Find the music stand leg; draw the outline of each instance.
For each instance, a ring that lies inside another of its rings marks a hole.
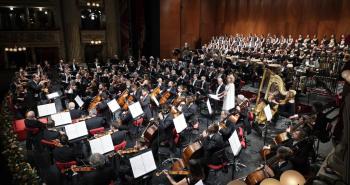
[[[264,139],[264,146],[265,146],[267,138],[267,133],[268,129],[267,128],[270,122],[271,121],[267,121],[265,125]]]

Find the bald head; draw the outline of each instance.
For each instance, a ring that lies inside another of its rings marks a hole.
[[[26,114],[26,118],[29,119],[34,119],[35,117],[35,112],[33,111],[28,111]]]
[[[69,102],[68,106],[69,110],[71,110],[75,109],[75,103],[73,102]]]

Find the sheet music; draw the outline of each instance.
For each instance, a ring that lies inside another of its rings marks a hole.
[[[194,185],[204,185],[202,180],[200,180]]]
[[[178,133],[182,132],[186,127],[187,129],[187,124],[185,119],[184,114],[180,114],[180,115],[173,119],[174,125],[177,132]]]
[[[209,94],[210,99],[211,98],[219,101],[221,99],[217,96],[219,95],[213,94]]]
[[[37,106],[39,117],[47,116],[53,114],[55,114],[57,112],[56,109],[55,103],[48,103],[50,104],[41,105]]]
[[[157,107],[159,107],[159,103],[156,97],[152,96],[151,95],[151,99],[156,103]]]
[[[209,114],[212,114],[213,113],[212,109],[209,98],[206,103],[208,110]]]
[[[99,138],[91,140],[89,142],[91,150],[91,153],[97,153],[104,154],[113,150],[114,150],[114,146],[112,140],[111,135],[108,134],[108,135],[103,136]]]
[[[145,170],[143,164],[142,158],[141,155],[140,155],[130,158],[130,162],[134,177],[135,178],[139,177],[144,174],[145,174]]]
[[[141,155],[142,159],[144,163],[145,170],[146,172],[150,172],[156,169],[157,167],[155,163],[154,156],[153,158],[153,153],[150,151],[147,152]]]
[[[65,126],[65,130],[66,134],[67,135],[69,140],[70,140],[81,137],[88,135],[88,132],[85,121],[81,121],[83,122],[77,122],[79,123],[72,124]]]
[[[77,106],[82,107],[84,103],[80,97],[81,96],[77,95],[74,100],[75,100],[75,102],[79,105]]]
[[[58,92],[53,92],[55,93],[51,93],[46,95],[47,97],[47,99],[50,99],[48,100],[56,98],[60,96]]]
[[[59,113],[51,115],[51,119],[55,122],[55,126],[59,126],[67,124],[72,123],[71,116],[70,117],[70,112],[63,112]]]
[[[120,106],[114,98],[113,100],[112,100],[106,104],[108,105],[108,106],[112,113],[113,112],[114,112],[118,110],[119,108],[120,110]]]
[[[149,152],[146,152],[137,156],[130,158],[130,162],[132,169],[134,177],[135,178],[137,178],[154,170],[157,168],[155,163],[152,151],[147,151]]]
[[[228,140],[232,151],[235,157],[236,156],[239,154],[239,153],[242,147],[240,141],[236,130],[235,130]]]
[[[272,115],[270,105],[268,105],[264,107],[264,112],[267,119],[267,121],[271,121],[272,117]]]
[[[135,102],[134,104],[130,105],[129,104],[129,109],[131,114],[133,118],[135,118],[143,114],[143,111],[141,106],[139,102]]]

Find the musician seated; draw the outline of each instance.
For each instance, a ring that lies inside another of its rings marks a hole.
[[[235,123],[231,122],[230,120],[226,119],[228,115],[228,113],[224,111],[222,111],[220,116],[220,120],[224,120],[219,124],[223,124],[219,129],[220,134],[221,134],[224,141],[227,142],[228,142],[229,137],[230,137],[235,130]]]
[[[112,127],[113,133],[111,135],[113,143],[114,146],[118,144],[119,144],[125,140],[126,140],[126,135],[128,131],[126,130],[118,130],[119,126],[120,125],[116,122],[113,122],[112,125],[113,129]]]
[[[54,123],[52,122],[50,122],[46,124],[46,128],[43,129],[43,132],[42,139],[50,141],[51,140],[59,140],[61,135],[61,134],[65,134],[65,133],[61,131],[57,131],[54,127]]]
[[[69,144],[68,140],[68,136],[64,134],[63,133],[60,137],[60,142],[62,146],[61,147],[57,147],[53,149],[53,157],[55,161],[59,162],[63,162],[63,163],[72,161],[76,161],[78,157],[81,153],[78,149],[70,145]]]
[[[217,156],[213,155],[214,153],[219,151],[224,148],[224,142],[222,137],[220,133],[219,132],[219,126],[216,124],[211,124],[206,131],[203,131],[202,135],[204,139],[202,143],[204,151],[204,156],[203,161],[206,166],[209,164],[215,165],[219,165],[221,162],[221,158],[220,160]]]
[[[111,181],[115,179],[115,175],[113,169],[113,165],[108,163],[106,158],[103,154],[95,153],[90,156],[89,161],[90,164],[93,169],[92,171],[88,170],[81,173],[76,173],[80,171],[75,169],[74,167],[71,168],[74,174],[73,173],[73,178],[74,184],[95,185],[106,185],[111,183]]]
[[[276,153],[277,161],[271,167],[274,173],[274,178],[276,179],[280,179],[281,174],[286,171],[288,170],[292,170],[293,169],[293,165],[291,161],[288,158],[292,155],[293,151],[289,148],[284,146],[280,146],[277,150],[277,155]]]
[[[36,119],[34,111],[28,111],[25,118],[24,122],[27,129],[27,133],[26,146],[27,150],[32,150],[32,145],[34,145],[35,149],[40,149],[40,140],[42,136],[43,132],[42,131],[45,126],[45,124],[41,122]]]
[[[290,158],[290,160],[295,168],[295,170],[299,171],[301,173],[307,173],[309,169],[310,165],[308,158],[310,153],[313,148],[313,141],[306,137],[306,135],[305,131],[301,129],[297,129],[297,130],[293,132],[292,131],[291,138],[281,144],[271,148],[270,146],[264,146],[263,149],[271,149],[272,152],[276,152],[279,146],[285,146],[290,148],[293,150],[293,154]]]
[[[101,102],[97,104],[96,108],[97,112],[97,115],[96,116],[100,117],[104,117],[109,125],[111,121],[111,116],[110,111],[108,107],[107,102],[109,101],[108,96],[107,94],[103,92],[100,96],[101,96]]]
[[[190,159],[192,160],[189,160],[189,171],[190,175],[187,176],[181,180],[177,182],[174,179],[167,171],[164,172],[167,178],[172,185],[192,185],[196,184],[199,180],[204,179],[205,175],[203,169],[198,161],[194,160]]]
[[[195,128],[196,127],[198,127],[198,125],[194,125],[198,123],[198,107],[194,100],[196,99],[192,96],[190,96],[186,98],[186,104],[181,106],[182,107],[181,110],[185,117],[187,123],[188,123]]]
[[[77,109],[75,108],[76,106],[74,102],[69,102],[68,107],[71,117],[72,120],[77,119],[81,117],[83,113],[80,109]]]

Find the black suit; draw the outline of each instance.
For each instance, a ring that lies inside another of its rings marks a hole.
[[[71,119],[77,119],[81,117],[83,113],[80,109],[71,109],[73,110],[69,110],[71,117]]]
[[[88,172],[84,172],[79,174],[74,180],[75,181],[74,184],[93,185],[108,185],[112,182],[111,181],[115,179],[115,176],[114,171],[112,166],[104,166],[106,167],[98,168],[95,170]]]
[[[273,165],[272,164],[272,169],[275,175],[274,177],[275,179],[279,179],[282,173],[288,170],[292,170],[293,169],[293,165],[291,161],[287,160],[280,164],[278,162]]]
[[[194,103],[189,105],[187,105],[184,107],[182,111],[185,117],[187,122],[192,124],[196,122],[198,118],[198,106]]]
[[[41,149],[40,141],[42,137],[43,133],[42,130],[44,126],[44,124],[37,120],[25,119],[24,123],[25,123],[26,128],[37,129],[38,129],[38,132],[36,133],[31,132],[33,131],[29,131],[27,132],[26,147],[29,150],[33,149],[32,148],[32,146],[33,144],[35,148],[39,150]]]
[[[111,134],[112,139],[113,143],[114,146],[118,144],[119,144],[125,140],[126,140],[126,135],[127,131],[123,130],[121,131],[117,131]]]
[[[25,97],[25,101],[29,110],[34,110],[35,112],[37,111],[36,106],[38,102],[40,99],[40,95],[42,86],[38,84],[32,80],[30,80],[27,85],[27,95]]]
[[[108,124],[111,120],[111,115],[110,111],[108,107],[107,101],[105,100],[101,101],[101,102],[97,104],[96,108],[97,112],[97,116],[100,117],[102,117],[106,119],[106,120]]]
[[[230,122],[232,121],[226,120],[225,124],[226,128],[222,128],[219,132],[220,132],[222,136],[224,141],[228,141],[229,138],[235,130],[235,126],[234,123]]]
[[[150,120],[152,117],[152,112],[150,106],[151,106],[150,102],[151,104],[151,99],[149,95],[147,95],[147,96],[143,98],[140,100],[140,104],[144,112],[144,115],[147,120]]]
[[[64,162],[75,161],[76,159],[77,154],[74,148],[67,145],[66,145],[62,147],[56,147],[53,151],[53,156],[54,160],[60,162]]]
[[[206,165],[209,164],[217,165],[221,163],[221,159],[217,156],[212,154],[219,151],[224,148],[224,142],[222,137],[218,132],[211,137],[209,136],[205,138],[203,142],[204,156],[204,161]]]

